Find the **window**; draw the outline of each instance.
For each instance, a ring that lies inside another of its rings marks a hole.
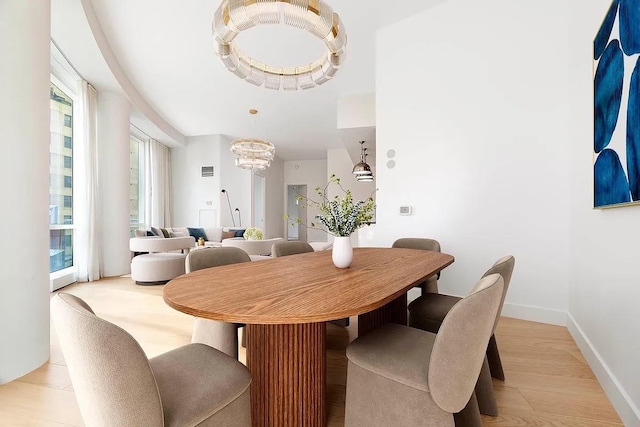
[[[49,172],[50,176],[49,197],[50,247],[50,272],[56,272],[73,266],[73,146],[73,99],[58,86],[52,83],[50,87],[50,153]]]
[[[130,138],[130,233],[133,238],[135,230],[147,228],[145,225],[144,212],[144,143],[142,139],[132,134]]]

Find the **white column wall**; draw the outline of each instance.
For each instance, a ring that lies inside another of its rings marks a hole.
[[[3,183],[3,207],[0,211],[0,221],[4,226],[0,256],[0,374],[0,385],[26,374],[46,362],[49,356],[49,265],[48,246],[49,240],[48,219],[49,159],[49,84],[50,62],[49,42],[50,24],[50,0],[1,0],[0,8],[0,79],[3,83],[3,100],[0,104],[0,125],[4,155],[0,157],[0,178]]]
[[[98,181],[99,203],[99,227],[101,250],[101,275],[106,278],[130,273],[129,228],[129,214],[130,210],[129,199],[130,172],[129,166],[130,124],[130,105],[127,99],[119,95],[105,92],[101,92],[98,96],[98,160],[99,176]]]

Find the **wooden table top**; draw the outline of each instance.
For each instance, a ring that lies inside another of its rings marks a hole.
[[[393,300],[436,272],[451,264],[454,260],[453,256],[438,252],[397,248],[354,248],[353,262],[349,268],[339,269],[333,265],[330,250],[276,258],[267,261],[241,263],[200,270],[175,278],[165,285],[163,294],[165,302],[176,310],[199,317],[225,321],[258,324],[286,324],[322,322],[360,314],[374,310]]]

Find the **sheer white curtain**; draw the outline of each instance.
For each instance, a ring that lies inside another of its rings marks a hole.
[[[74,216],[76,239],[76,249],[75,260],[77,268],[78,281],[92,281],[100,279],[100,272],[97,218],[98,213],[97,204],[97,178],[98,174],[97,165],[97,91],[85,81],[81,79],[80,84],[79,111],[83,112],[79,126],[79,137],[73,139],[80,143],[74,144],[74,150],[82,161],[76,163],[80,166],[74,172],[74,198],[77,197],[85,203],[77,203]]]
[[[150,226],[161,227],[170,227],[172,219],[171,216],[172,206],[171,183],[171,152],[169,148],[155,140],[149,139],[145,146],[145,223]]]

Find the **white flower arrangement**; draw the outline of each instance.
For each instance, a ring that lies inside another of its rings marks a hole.
[[[262,240],[263,238],[263,232],[260,228],[256,227],[250,227],[245,230],[245,231],[243,235],[244,239],[247,240]]]
[[[373,217],[375,206],[372,196],[363,201],[354,201],[350,190],[345,190],[340,183],[340,179],[332,174],[325,188],[317,187],[316,192],[321,199],[318,201],[302,196],[297,196],[297,200],[302,200],[309,206],[315,206],[320,213],[314,217],[327,229],[322,229],[337,237],[343,237],[350,236],[355,230],[371,223]],[[331,183],[337,184],[344,193],[344,198],[337,196],[330,200],[327,195],[327,189]],[[319,229],[313,221],[310,226],[305,225],[300,218],[294,219],[290,219],[288,215],[284,215],[288,220],[308,227],[309,228]]]

